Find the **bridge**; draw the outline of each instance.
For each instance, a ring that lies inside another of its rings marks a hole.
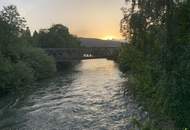
[[[61,62],[77,60],[91,59],[104,58],[110,59],[114,59],[118,56],[119,50],[119,48],[113,47],[94,47],[90,48],[88,47],[86,48],[48,48],[44,50],[48,53],[48,55],[54,56],[53,57],[55,58],[56,62]]]

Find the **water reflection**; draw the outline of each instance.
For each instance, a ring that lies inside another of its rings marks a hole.
[[[54,129],[99,129],[104,130],[121,129],[121,130],[129,128],[130,124],[129,123],[130,117],[133,115],[139,115],[138,106],[132,102],[131,103],[130,97],[124,98],[123,95],[122,86],[125,81],[126,80],[121,78],[121,74],[116,65],[113,61],[102,59],[97,60],[86,60],[77,65],[74,69],[67,72],[50,81],[42,83],[36,86],[30,91],[21,98],[7,97],[1,99],[0,104],[0,129],[6,128],[41,129],[51,130]]]

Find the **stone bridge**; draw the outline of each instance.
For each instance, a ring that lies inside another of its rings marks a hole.
[[[56,62],[61,62],[68,61],[79,60],[90,59],[105,58],[110,59],[114,59],[118,56],[119,50],[119,48],[113,47],[95,47],[91,48],[87,47],[89,48],[48,48],[44,50],[48,53],[48,55],[54,56],[53,57],[55,58]]]

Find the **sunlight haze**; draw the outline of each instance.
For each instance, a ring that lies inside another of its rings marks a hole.
[[[3,6],[13,4],[17,6],[19,11],[22,16],[26,18],[28,25],[32,31],[50,27],[52,24],[56,24],[58,23],[66,25],[70,30],[71,33],[80,37],[89,37],[98,38],[106,40],[115,39],[122,39],[120,32],[120,20],[122,17],[121,7],[124,6],[124,0],[0,0],[0,9]]]

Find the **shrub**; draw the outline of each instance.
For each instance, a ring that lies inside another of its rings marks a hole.
[[[31,48],[33,47],[26,49],[23,53],[23,61],[27,62],[30,67],[34,70],[34,75],[36,79],[37,80],[41,80],[47,78],[48,78],[54,75],[56,71],[56,67],[54,59],[46,54],[43,50],[35,48]]]
[[[0,84],[1,82],[0,86],[1,92],[2,93],[15,90],[18,89],[22,89],[23,86],[29,84],[33,82],[34,75],[33,70],[32,68],[27,65],[27,64],[21,61],[20,61],[17,63],[13,63],[8,60],[1,55],[0,58]]]

